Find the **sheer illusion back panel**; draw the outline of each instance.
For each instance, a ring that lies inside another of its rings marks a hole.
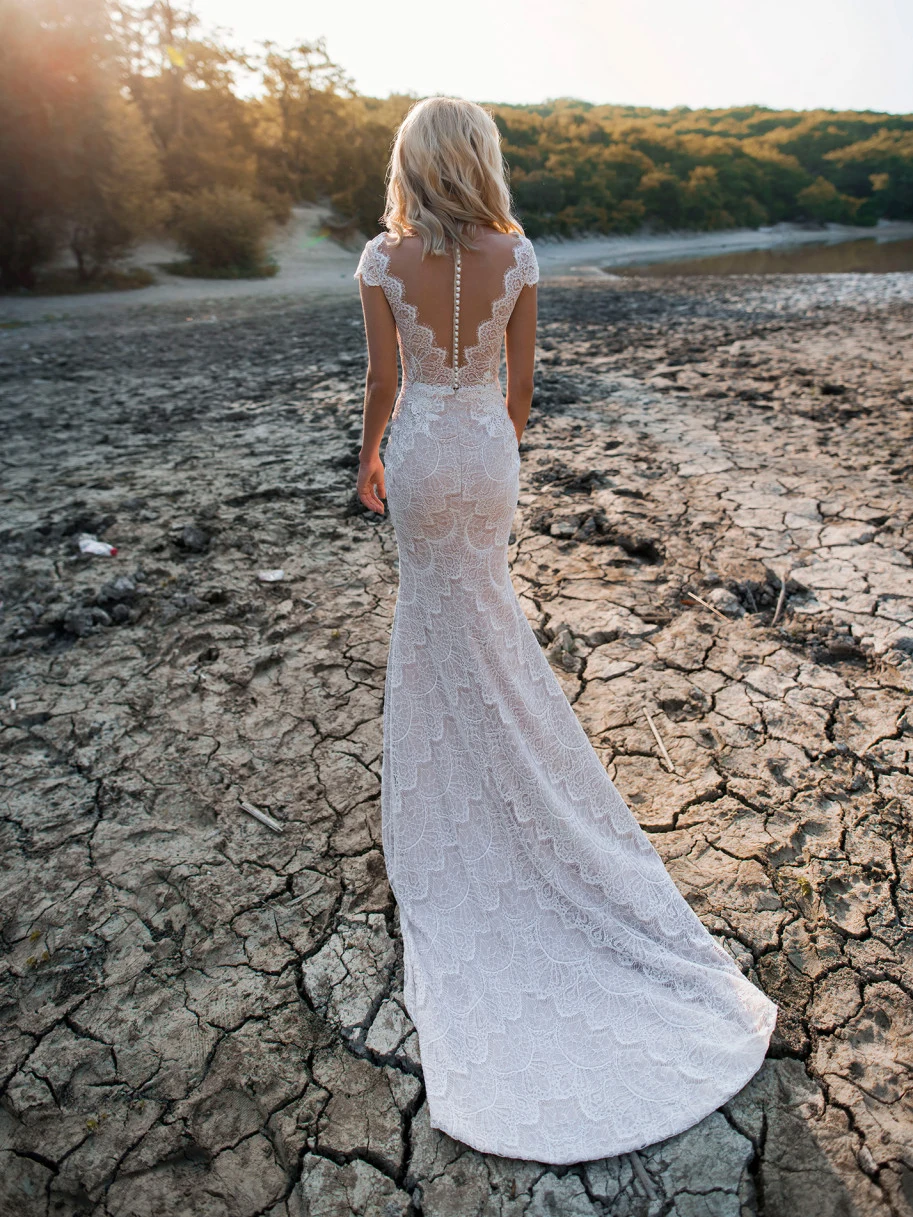
[[[430,384],[449,384],[453,380],[454,254],[422,256],[422,241],[409,236],[396,246],[382,233],[366,246],[357,272],[369,286],[382,286],[396,318],[405,379]],[[459,385],[484,384],[496,379],[506,325],[522,286],[535,283],[538,277],[533,250],[526,237],[486,231],[477,235],[474,250],[460,249],[461,281],[459,312]]]

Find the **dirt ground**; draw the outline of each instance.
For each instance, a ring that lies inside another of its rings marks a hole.
[[[0,1211],[13,1217],[408,1217],[870,1217],[913,1212],[911,819],[913,815],[913,275],[644,280],[589,277],[544,282],[537,397],[523,444],[522,493],[511,552],[514,586],[593,743],[696,912],[781,1008],[769,1059],[742,1092],[694,1129],[633,1155],[561,1168],[480,1155],[430,1128],[416,1037],[402,1006],[401,943],[381,855],[378,797],[384,664],[398,581],[390,520],[365,514],[353,496],[364,358],[357,300],[229,300],[77,318],[0,331],[3,594],[2,623],[2,1069]],[[112,559],[78,554],[84,531],[119,547]],[[242,810],[241,799],[282,823],[277,833]],[[671,772],[649,727],[648,711],[669,754]]]

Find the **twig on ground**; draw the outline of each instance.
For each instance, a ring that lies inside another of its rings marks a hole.
[[[247,801],[241,799],[239,802],[240,807],[247,813],[275,831],[280,832],[284,831],[284,826],[269,815],[255,807]]]
[[[691,592],[686,592],[686,596],[709,610],[722,620],[727,621],[727,617],[715,607],[702,598]]]
[[[646,1171],[636,1150],[631,1150],[628,1154],[632,1167],[637,1178],[646,1193],[648,1199],[651,1200],[655,1199],[656,1195],[655,1189],[651,1180]]]
[[[667,750],[650,714],[645,710],[645,716],[655,739],[670,773],[675,773],[675,769]]]
[[[787,579],[785,573],[781,577],[781,587],[774,616],[771,624],[776,625],[780,618],[785,603],[787,586]]]

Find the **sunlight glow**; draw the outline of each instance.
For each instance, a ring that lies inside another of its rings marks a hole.
[[[770,0],[762,5],[720,0],[655,0],[647,5],[618,0],[503,0],[499,5],[473,0],[456,5],[427,5],[398,11],[363,0],[314,7],[283,0],[197,0],[197,10],[207,25],[231,29],[244,46],[267,38],[284,45],[325,36],[330,55],[348,71],[360,92],[383,97],[391,93],[451,93],[476,100],[527,103],[568,95],[594,102],[663,107],[722,107],[754,103],[779,108],[871,109],[894,112],[913,112],[913,5],[907,0]]]

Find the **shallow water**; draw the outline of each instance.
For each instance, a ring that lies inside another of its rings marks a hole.
[[[838,243],[821,243],[797,245],[786,248],[731,252],[717,255],[605,268],[608,273],[638,276],[665,277],[683,275],[730,275],[876,273],[913,271],[913,239],[879,241],[874,237]]]

